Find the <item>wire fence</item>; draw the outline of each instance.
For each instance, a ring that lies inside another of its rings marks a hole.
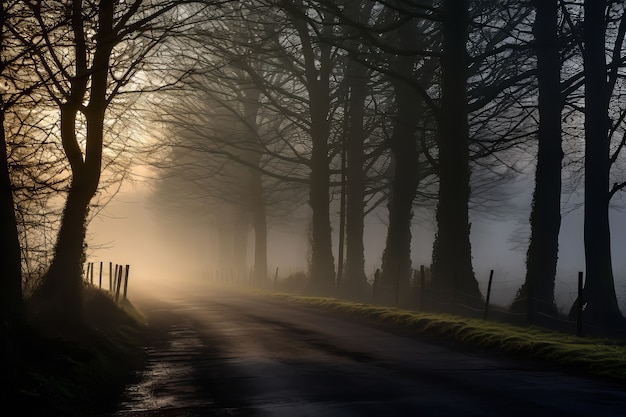
[[[491,269],[485,296],[478,296],[458,290],[443,290],[430,286],[423,265],[419,272],[415,270],[408,289],[408,297],[397,296],[397,306],[425,312],[446,312],[474,318],[498,321],[519,325],[536,325],[546,328],[575,334],[579,336],[597,336],[617,338],[626,340],[626,329],[606,325],[600,326],[585,321],[585,310],[583,280],[583,272],[578,273],[577,288],[571,310],[566,314],[558,312],[554,300],[544,300],[537,297],[528,298],[519,294],[511,305],[507,306],[497,305],[490,302],[492,289],[497,283],[497,278]],[[373,293],[381,289],[374,284]],[[394,285],[393,290],[402,291],[399,287]],[[378,298],[373,294],[372,300]],[[545,312],[554,312],[551,315]]]
[[[467,317],[503,322],[516,325],[525,326],[530,324],[581,336],[606,336],[626,340],[626,329],[595,325],[585,321],[585,304],[577,302],[584,299],[582,280],[582,272],[578,272],[577,291],[567,291],[561,303],[575,307],[566,312],[559,310],[554,300],[545,300],[535,296],[531,300],[525,295],[517,293],[513,302],[506,305],[490,301],[494,290],[510,289],[513,285],[519,287],[519,280],[506,279],[504,275],[501,280],[493,270],[489,270],[489,280],[479,282],[480,291],[485,294],[479,296],[459,290],[445,290],[431,286],[430,272],[426,266],[420,266],[419,270],[414,270],[408,283],[401,282],[385,283],[379,281],[380,270],[368,282],[370,293],[360,300],[374,304],[395,306],[415,311],[451,313]],[[291,271],[283,276],[279,276],[279,268],[268,275],[264,288],[279,292],[302,294],[305,290],[309,275],[303,271]],[[253,271],[238,271],[224,270],[207,271],[204,278],[210,283],[222,286],[256,286],[252,279]],[[557,278],[557,284],[563,287],[567,284],[571,289],[571,284]]]

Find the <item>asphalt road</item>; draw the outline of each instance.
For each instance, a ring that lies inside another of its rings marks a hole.
[[[115,417],[253,416],[317,417],[422,416],[486,417],[539,416],[626,416],[626,387],[577,376],[535,364],[474,352],[469,353],[427,342],[357,320],[337,316],[312,307],[301,306],[274,299],[216,290],[199,290],[186,295],[166,300],[146,299],[132,300],[148,318],[151,327],[148,348],[150,360],[140,382],[130,387]]]

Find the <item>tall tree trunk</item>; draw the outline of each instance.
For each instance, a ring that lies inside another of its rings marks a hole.
[[[443,0],[443,52],[441,60],[442,86],[441,111],[438,118],[439,160],[438,166],[439,182],[438,205],[436,215],[437,233],[433,249],[432,284],[439,298],[449,303],[468,305],[482,305],[482,298],[472,267],[468,205],[470,191],[468,105],[467,100],[467,88],[468,56],[466,46],[468,39],[469,16],[467,0]]]
[[[356,300],[363,300],[370,297],[365,271],[364,240],[364,222],[366,175],[364,166],[365,162],[365,143],[367,136],[364,127],[367,92],[370,70],[355,59],[362,51],[362,42],[358,40],[358,35],[352,36],[354,29],[348,25],[345,29],[350,40],[345,43],[348,51],[345,80],[347,84],[348,98],[346,115],[347,119],[347,131],[345,137],[346,142],[344,146],[347,165],[345,170],[346,180],[345,233],[346,253],[345,270],[339,293],[344,297]],[[361,24],[366,24],[371,17],[373,2],[354,1],[347,2],[344,11],[347,15],[355,17]]]
[[[389,145],[393,160],[393,175],[388,203],[388,225],[385,248],[382,259],[381,285],[375,288],[374,301],[381,304],[391,304],[397,302],[402,305],[407,305],[411,275],[411,223],[413,216],[413,206],[421,176],[420,155],[418,138],[419,126],[430,116],[426,113],[423,99],[411,84],[429,85],[439,66],[439,62],[433,58],[419,58],[408,56],[396,56],[391,64],[391,72],[397,75],[390,79],[395,97],[396,112],[392,135],[389,141]],[[418,20],[403,24],[395,41],[400,49],[409,50],[415,47],[417,41],[424,33]]]
[[[49,313],[58,313],[65,320],[79,320],[82,313],[82,265],[85,255],[86,224],[89,211],[89,205],[98,188],[101,168],[104,115],[104,107],[95,104],[84,111],[87,122],[87,149],[84,163],[80,155],[72,152],[77,152],[76,123],[77,106],[69,105],[61,109],[61,135],[66,148],[66,153],[71,162],[72,172],[72,181],[67,197],[56,242],[54,256],[42,288]]]
[[[403,295],[397,299],[401,304],[405,303],[403,299],[409,287],[411,271],[411,222],[413,215],[413,205],[420,179],[419,168],[420,164],[417,140],[417,132],[423,103],[419,96],[404,79],[410,79],[414,77],[415,60],[410,57],[399,57],[393,68],[402,78],[393,78],[392,83],[397,109],[393,132],[389,142],[393,160],[394,171],[388,205],[388,225],[385,248],[383,253],[380,285],[375,290],[375,302],[382,304],[395,303],[397,294]],[[410,48],[406,43],[415,42],[405,35],[400,41],[403,47]]]
[[[86,221],[89,210],[89,203],[94,194],[91,181],[75,178],[69,190],[62,217],[61,224],[57,237],[54,257],[46,276],[42,290],[46,305],[46,313],[58,314],[64,319],[72,321],[77,320],[81,317],[82,309],[81,305],[82,277],[82,265],[85,254],[84,247],[86,231]]]
[[[346,252],[345,271],[342,284],[342,297],[358,300],[363,300],[367,295],[367,279],[365,273],[364,242],[363,243],[364,229],[365,191],[364,150],[365,132],[363,128],[365,113],[365,101],[367,94],[368,71],[364,66],[351,60],[348,64],[347,80],[349,87],[349,117],[346,152],[347,159],[346,178],[347,191],[346,198]]]
[[[10,330],[4,326],[11,327],[15,321],[21,318],[23,311],[22,276],[21,257],[21,249],[15,211],[12,183],[9,170],[8,153],[9,149],[7,145],[5,126],[5,119],[6,105],[4,97],[0,94],[0,250],[3,255],[3,272],[0,281],[0,339],[7,340],[5,331]],[[5,29],[7,17],[4,0],[0,4],[0,74],[4,74],[6,69],[4,54],[6,45],[5,34]]]
[[[331,295],[335,293],[335,272],[330,219],[330,165],[329,148],[330,126],[329,122],[330,102],[330,79],[332,67],[332,45],[312,39],[306,22],[302,16],[306,15],[301,1],[297,1],[293,3],[298,7],[298,11],[291,14],[292,22],[298,33],[301,42],[305,76],[309,102],[310,130],[312,149],[309,164],[309,203],[312,212],[310,236],[311,256],[309,271],[309,280],[304,292],[311,295]],[[322,17],[323,23],[320,38],[329,39],[332,34],[334,19],[332,13]]]
[[[329,200],[330,174],[328,152],[328,124],[325,111],[323,120],[317,115],[311,134],[313,142],[313,149],[310,164],[309,203],[312,211],[311,230],[310,229],[311,249],[310,277],[305,293],[312,295],[330,295],[334,293],[335,277],[334,258],[332,252]],[[312,113],[322,113],[319,108]]]
[[[251,167],[249,174],[251,178],[250,185],[252,220],[252,224],[254,231],[254,262],[252,283],[255,287],[264,288],[267,284],[267,226],[265,193],[261,170]],[[261,163],[261,158],[263,154],[262,146],[258,141],[258,129],[257,118],[260,107],[260,90],[251,86],[246,88],[243,97],[243,119],[246,125],[246,129],[244,133],[249,139],[244,147],[251,149],[247,158],[251,166],[259,168]]]
[[[375,290],[375,302],[382,304],[390,304],[395,302],[397,294],[405,295],[409,286],[411,270],[411,222],[413,215],[413,204],[419,183],[419,154],[417,148],[417,126],[419,103],[419,97],[406,83],[400,80],[394,80],[394,88],[398,112],[390,142],[390,146],[394,162],[394,170],[390,196],[388,203],[389,222],[382,262],[381,284]],[[403,303],[402,299],[398,300]]]
[[[71,22],[74,39],[75,65],[76,76],[70,79],[71,90],[69,100],[61,106],[61,138],[64,151],[70,164],[72,177],[57,239],[54,257],[46,276],[41,293],[44,308],[47,314],[55,315],[62,321],[79,321],[82,316],[82,270],[81,266],[84,256],[86,225],[90,202],[97,191],[101,175],[105,113],[107,105],[108,72],[110,55],[115,43],[115,35],[113,29],[114,2],[102,0],[98,6],[98,27],[92,67],[88,67],[89,60],[85,42],[86,34],[82,17],[82,0],[73,0]],[[77,133],[77,116],[87,95],[90,101],[83,111],[86,122],[86,141],[84,157],[79,144]]]
[[[512,309],[521,309],[525,304],[529,322],[535,321],[535,313],[553,315],[557,314],[554,298],[555,279],[558,255],[558,242],[561,220],[560,206],[561,188],[561,165],[563,157],[561,117],[563,106],[563,100],[561,94],[560,75],[561,65],[558,30],[558,1],[535,0],[536,17],[533,28],[537,58],[538,80],[538,104],[539,118],[537,164],[535,174],[535,188],[530,219],[531,232],[526,262],[527,269],[525,282],[518,294]]]
[[[609,153],[609,119],[608,112],[610,97],[608,89],[605,47],[606,25],[606,1],[585,0],[584,5],[585,14],[583,35],[584,39],[584,49],[583,56],[585,80],[585,183],[584,238],[586,269],[586,281],[584,289],[585,320],[600,325],[609,326],[623,323],[623,319],[616,300],[611,259],[611,252],[609,218],[609,172],[610,168]]]
[[[0,233],[0,250],[3,255],[2,267],[3,271],[0,281],[0,324],[0,339],[4,333],[6,324],[10,325],[21,318],[23,309],[21,251],[14,202],[12,184],[9,172],[7,154],[8,150],[4,124],[5,118],[4,103],[0,103]],[[0,46],[4,43],[0,39]]]
[[[252,226],[254,233],[254,260],[252,282],[253,287],[262,288],[268,286],[267,274],[268,270],[267,251],[267,224],[266,207],[265,190],[263,184],[261,172],[257,169],[251,167],[250,171],[251,179],[250,189]],[[259,166],[260,162],[260,156],[255,159],[255,166]]]
[[[254,262],[253,285],[259,288],[263,288],[268,285],[267,272],[268,272],[267,251],[267,223],[265,201],[262,184],[258,184],[253,190],[257,203],[254,209],[253,216],[253,225],[255,237],[254,256]],[[258,181],[254,182],[262,183],[258,170],[256,173]]]

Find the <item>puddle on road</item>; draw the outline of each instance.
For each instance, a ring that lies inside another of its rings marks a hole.
[[[204,344],[191,329],[190,323],[183,323],[170,327],[166,337],[167,343],[163,346],[148,349],[148,363],[145,369],[139,374],[139,382],[129,386],[124,395],[125,400],[121,403],[119,409],[113,416],[119,417],[130,416],[141,412],[209,407],[215,405],[211,398],[204,398],[196,392],[195,385],[196,377],[193,362]]]

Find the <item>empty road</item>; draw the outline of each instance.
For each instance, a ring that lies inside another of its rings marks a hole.
[[[148,344],[149,362],[140,382],[130,387],[115,417],[196,416],[283,416],[287,417],[452,416],[458,417],[567,416],[626,416],[626,387],[570,375],[554,369],[545,369],[535,364],[476,353],[469,353],[430,343],[354,319],[345,318],[314,308],[232,291],[204,289],[169,299],[146,298],[133,301],[147,317],[151,326]]]

